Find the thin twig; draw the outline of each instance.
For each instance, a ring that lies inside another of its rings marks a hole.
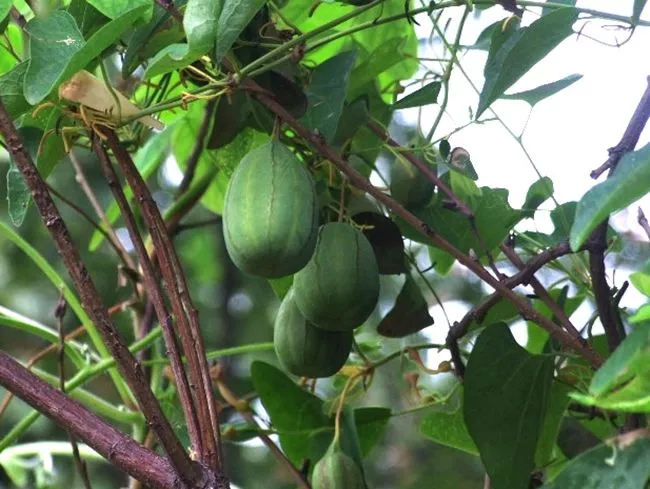
[[[610,351],[614,351],[626,335],[617,309],[613,304],[611,291],[607,282],[606,271],[604,260],[607,247],[607,235],[609,216],[596,229],[590,237],[591,249],[589,255],[589,265],[596,305],[606,336]],[[648,77],[646,88],[624,133],[619,143],[609,150],[608,167],[610,171],[608,179],[614,175],[620,159],[627,153],[633,151],[650,116],[650,77]]]
[[[136,269],[135,264],[124,248],[115,231],[108,219],[94,191],[90,185],[87,179],[82,165],[78,159],[74,151],[71,151],[69,155],[70,160],[75,171],[75,179],[80,186],[86,197],[93,208],[102,225],[101,229],[106,233],[111,236],[110,242],[117,248],[121,250],[118,254],[122,259],[126,266],[134,270]]]
[[[186,170],[180,185],[177,191],[177,195],[184,193],[190,185],[194,177],[197,166],[201,155],[205,149],[206,141],[217,104],[217,99],[211,99],[206,105],[203,118],[201,122],[193,149],[186,163]]]
[[[59,337],[58,352],[59,378],[59,387],[61,392],[65,392],[65,336],[63,332],[63,320],[67,307],[67,303],[63,295],[61,295],[55,309],[55,318]],[[92,489],[92,485],[89,478],[86,462],[81,458],[77,442],[73,434],[69,431],[69,437],[72,450],[73,459],[76,467],[82,479],[85,489]]]
[[[151,391],[139,364],[114,326],[97,288],[82,260],[70,233],[52,199],[45,184],[32,159],[26,150],[24,141],[16,129],[4,105],[0,101],[0,130],[17,167],[21,172],[41,217],[71,277],[84,308],[99,331],[116,361],[120,371],[126,380],[137,400],[141,409],[168,455],[172,464],[184,482],[194,484],[202,477],[202,473],[197,470],[178,440],[159,403]],[[51,412],[51,409],[38,408],[42,412]],[[60,408],[64,403],[51,404]],[[73,425],[65,428],[74,429]],[[22,391],[22,386],[16,386]],[[84,440],[93,446],[88,440]]]
[[[199,435],[199,423],[196,416],[197,410],[190,389],[188,380],[182,363],[181,354],[174,331],[173,320],[167,310],[159,278],[148,255],[131,209],[125,196],[110,159],[99,138],[93,137],[93,147],[99,158],[104,175],[117,202],[128,229],[132,241],[137,251],[141,266],[148,296],[154,308],[163,332],[163,334],[169,357],[188,427],[188,433],[194,450],[201,453],[203,449],[201,437]]]
[[[221,477],[222,458],[218,414],[211,386],[210,376],[198,319],[198,313],[191,300],[183,270],[168,232],[159,210],[146,184],[134,164],[129,153],[124,149],[114,131],[104,129],[107,145],[115,156],[116,160],[125,176],[141,208],[142,215],[150,231],[160,266],[161,274],[170,289],[169,297],[177,323],[179,335],[185,352],[188,358],[189,376],[195,390],[197,413],[204,451],[199,457]]]
[[[4,352],[0,350],[0,385],[16,395],[35,409],[47,416],[59,426],[69,431],[76,437],[91,447],[114,465],[153,488],[168,489],[183,489],[187,487],[178,480],[178,473],[166,458],[156,454],[140,445],[97,415],[89,411],[82,405],[34,375]]]

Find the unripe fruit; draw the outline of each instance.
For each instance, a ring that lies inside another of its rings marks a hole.
[[[352,458],[346,455],[338,446],[335,441],[314,468],[312,476],[312,489],[364,489],[365,486],[362,473]]]
[[[294,276],[294,296],[296,304],[307,320],[320,328],[332,331],[350,331],[359,326],[368,318],[377,304],[379,293],[379,272],[373,249],[364,234],[351,224],[339,223],[329,223],[321,227],[315,253],[307,265]]]
[[[316,195],[311,175],[294,154],[280,142],[273,140],[251,151],[242,160],[233,174],[226,193],[223,214],[224,237],[228,253],[236,266],[247,273],[268,278],[276,278],[292,274],[304,267],[314,252],[317,234],[317,216]]]
[[[345,363],[351,350],[353,336],[352,332],[327,331],[316,327],[308,322],[301,313],[295,303],[293,289],[291,289],[284,298],[276,317],[274,329],[274,346],[279,361],[286,370],[296,375],[312,378],[328,377],[338,372]]]

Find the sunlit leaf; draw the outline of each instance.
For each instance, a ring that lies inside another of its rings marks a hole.
[[[575,218],[571,231],[571,249],[576,250],[582,246],[595,228],[610,214],[623,208],[647,194],[650,189],[650,143],[640,149],[625,155],[620,161],[613,176],[605,181],[591,188],[580,200],[577,206]]]

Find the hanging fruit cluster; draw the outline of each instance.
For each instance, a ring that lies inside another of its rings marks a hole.
[[[345,222],[329,222],[320,226],[315,187],[310,173],[293,152],[279,141],[273,140],[247,153],[233,174],[226,194],[223,215],[224,236],[227,250],[235,265],[248,274],[269,278],[294,275],[293,286],[284,298],[275,320],[274,343],[277,356],[286,370],[296,375],[314,378],[331,376],[344,365],[352,348],[353,330],[363,324],[375,308],[379,295],[379,270],[372,246],[364,234],[353,224]]]

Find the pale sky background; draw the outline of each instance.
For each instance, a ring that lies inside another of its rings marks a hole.
[[[607,149],[619,141],[646,86],[646,77],[650,75],[648,56],[650,41],[650,27],[639,27],[629,42],[620,47],[606,46],[586,37],[571,36],[506,92],[515,93],[558,80],[575,73],[582,74],[583,78],[568,88],[536,104],[522,141],[542,175],[550,177],[554,181],[555,196],[559,203],[580,199],[596,182],[588,174],[607,159]],[[452,147],[461,146],[469,151],[479,177],[478,185],[507,188],[510,192],[510,204],[516,208],[522,205],[529,186],[539,178],[519,146],[498,121],[470,127],[450,137]],[[443,118],[436,137],[443,136],[455,128],[469,121],[469,107],[476,111],[479,97],[460,71],[456,70],[452,74],[448,112]],[[529,112],[526,102],[501,100],[491,106],[515,134],[520,134]],[[639,240],[648,241],[636,220],[636,209],[640,204],[650,216],[650,195],[612,218],[612,224],[618,231],[631,231]],[[479,19],[470,18],[466,23],[461,43],[472,45],[484,27],[509,15],[499,6],[482,12]],[[615,22],[590,21],[581,31],[596,39],[613,44],[627,39],[627,31],[611,29]],[[462,65],[476,86],[481,90],[487,51],[472,50],[461,54]],[[589,0],[578,2],[577,7],[586,7],[628,16],[632,13],[633,0]],[[430,308],[436,324],[425,331],[433,342],[444,342],[447,332],[446,321],[439,306],[435,305]],[[534,224],[530,219],[523,223],[523,229],[537,225],[540,231],[552,231],[548,211],[536,213]],[[445,307],[452,321],[459,320],[470,306],[460,301],[446,301]],[[631,286],[621,305],[635,308],[644,303],[646,299]],[[592,306],[584,304],[571,318],[580,328],[592,313]],[[425,130],[434,122],[439,106],[433,105],[424,110],[423,123]],[[442,57],[444,53],[441,44],[435,44],[420,55],[424,57]],[[417,108],[399,112],[403,122],[417,123]],[[418,37],[427,37],[431,29],[431,23],[421,15]],[[519,342],[525,342],[525,325],[522,321],[512,329]],[[433,365],[449,356],[444,353],[430,356],[429,363]],[[637,149],[650,141],[650,130],[645,129]],[[523,26],[532,23],[538,16],[527,12],[523,19]],[[620,270],[616,273],[616,285],[620,286],[628,274]],[[452,36],[459,17],[456,13],[450,29]],[[549,199],[541,208],[550,211],[554,205]],[[440,73],[440,63],[429,63],[430,67]],[[584,20],[573,25],[576,31],[586,24]],[[648,20],[650,9],[646,9],[642,17]],[[488,109],[481,118],[493,117]]]

